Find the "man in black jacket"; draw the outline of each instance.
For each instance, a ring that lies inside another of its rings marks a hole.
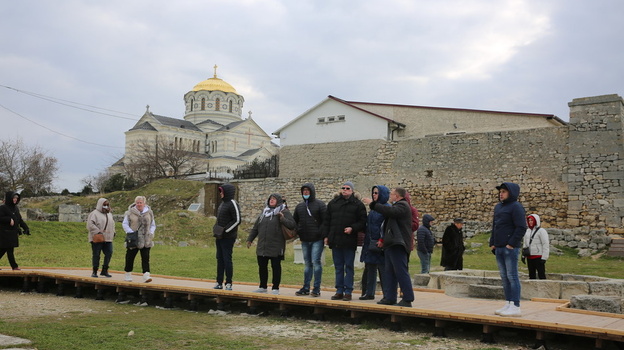
[[[357,247],[357,233],[365,230],[367,215],[365,206],[354,194],[354,190],[353,183],[348,181],[344,183],[339,194],[331,200],[327,206],[327,214],[322,226],[322,233],[325,242],[332,250],[332,256],[335,268],[336,284],[336,294],[331,297],[332,300],[341,300],[350,301],[352,297],[354,278],[354,264],[355,254]]]
[[[377,303],[384,305],[394,305],[407,307],[411,307],[414,299],[414,294],[411,280],[408,268],[408,260],[411,247],[411,233],[412,215],[410,206],[405,199],[406,191],[404,188],[398,187],[393,189],[390,195],[390,201],[394,204],[391,206],[380,205],[369,198],[363,200],[365,204],[369,204],[370,209],[381,213],[386,219],[383,225],[383,235],[381,240],[383,245],[385,260],[385,265],[384,298]],[[397,303],[397,285],[400,286],[403,297],[401,301]]]
[[[225,275],[225,290],[232,290],[233,263],[232,259],[233,247],[237,237],[237,231],[241,221],[241,215],[239,205],[234,199],[236,190],[234,186],[230,184],[224,184],[218,188],[222,201],[217,212],[217,225],[224,229],[221,238],[217,237],[216,241],[217,275],[215,289],[223,289],[224,273]]]
[[[441,266],[445,267],[444,271],[451,270],[463,270],[463,254],[465,250],[463,238],[463,230],[464,220],[461,218],[455,218],[452,224],[451,224],[446,228],[442,239],[442,243]]]
[[[301,188],[301,193],[303,200],[295,208],[293,217],[297,225],[297,233],[301,242],[303,257],[305,265],[303,287],[294,294],[299,296],[310,295],[316,297],[320,296],[320,292],[322,273],[321,257],[323,252],[324,246],[323,238],[321,232],[321,228],[326,212],[326,204],[316,198],[315,186],[311,183],[305,183]],[[310,291],[310,283],[314,275],[314,287]]]

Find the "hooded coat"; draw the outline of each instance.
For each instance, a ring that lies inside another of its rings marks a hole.
[[[105,242],[112,242],[114,238],[115,234],[115,223],[111,212],[105,213],[103,211],[103,203],[109,200],[105,198],[101,198],[97,200],[96,209],[91,212],[88,216],[86,225],[88,232],[88,241],[91,242],[93,241],[93,235],[99,233],[103,233],[104,235]]]
[[[5,195],[5,200],[4,204],[0,205],[0,248],[4,248],[19,247],[19,241],[18,236],[24,232],[24,234],[30,234],[28,226],[23,220],[18,207],[21,197],[18,193],[9,190]],[[17,196],[17,203],[13,203],[13,196]],[[12,219],[14,223],[11,227],[11,219]]]
[[[317,199],[314,185],[311,183],[305,183],[301,188],[301,190],[303,201],[296,205],[293,215],[293,217],[297,225],[297,233],[301,241],[308,242],[314,242],[322,239],[321,227],[325,218],[327,207],[325,203]],[[304,187],[310,189],[310,197],[306,200],[303,196]]]
[[[370,203],[370,208],[382,214],[385,218],[383,229],[383,247],[388,248],[397,245],[399,245],[403,247],[408,255],[410,254],[412,245],[411,243],[413,239],[412,222],[412,215],[409,203],[404,198],[394,203],[392,206],[385,206],[375,202]]]
[[[541,221],[539,215],[535,214],[531,214],[530,217],[533,217],[536,223],[533,228],[527,228],[524,237],[523,247],[530,247],[530,256],[541,256],[541,260],[548,260],[549,256],[549,239],[547,231],[543,228],[540,227]],[[531,242],[531,236],[533,236],[533,240]]]
[[[426,214],[423,217],[423,225],[418,226],[417,235],[417,251],[431,254],[433,251],[435,243],[435,239],[430,229],[431,227],[431,222],[435,220],[432,215]]]
[[[124,229],[128,232],[138,231],[137,249],[150,248],[154,246],[153,239],[156,227],[154,219],[154,215],[150,207],[146,204],[141,213],[137,208],[135,202],[129,206],[124,218]]]
[[[326,217],[323,223],[321,232],[324,238],[328,238],[328,244],[330,248],[349,248],[355,250],[357,249],[357,240],[359,232],[365,232],[367,217],[366,206],[361,202],[359,194],[354,192],[348,199],[338,193],[328,204]],[[343,232],[346,227],[352,227],[351,235]]]
[[[465,250],[463,239],[463,231],[457,227],[453,222],[445,230],[442,240],[441,267],[442,266],[453,269],[459,269],[463,266],[459,266],[458,262],[462,256]]]
[[[385,219],[381,213],[371,210],[368,215],[367,220],[366,232],[360,257],[360,261],[365,263],[378,265],[384,263],[384,256],[382,252],[375,252],[369,251],[368,246],[371,241],[375,241],[380,239],[382,235],[382,226]],[[378,191],[378,198],[377,202],[380,205],[391,206],[388,202],[390,191],[386,186],[378,185],[371,188],[371,196],[372,198],[372,193],[376,188]]]
[[[291,214],[285,205],[281,195],[275,193],[270,195],[267,201],[266,207],[257,219],[251,231],[247,241],[252,242],[258,237],[256,252],[257,256],[268,257],[283,257],[285,253],[285,247],[286,241],[283,235],[281,224],[290,229],[295,229],[295,222]],[[271,197],[276,198],[277,202],[275,206],[271,207],[269,203]]]
[[[504,182],[500,187],[506,188],[510,193],[507,199],[498,203],[494,209],[492,232],[489,242],[489,246],[502,247],[509,245],[515,248],[520,248],[522,245],[522,240],[527,228],[525,212],[524,207],[517,201],[520,194],[520,186],[514,183],[508,182]]]
[[[217,211],[217,225],[224,227],[223,238],[237,238],[238,227],[241,222],[241,214],[239,205],[234,199],[236,191],[235,187],[230,184],[225,184],[219,187],[224,195]]]

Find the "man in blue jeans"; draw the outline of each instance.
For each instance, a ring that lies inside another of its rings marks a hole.
[[[322,233],[325,242],[332,250],[332,254],[335,270],[335,280],[336,292],[330,299],[337,300],[351,301],[354,281],[354,264],[355,254],[357,247],[357,233],[364,231],[366,225],[367,215],[365,206],[354,193],[354,187],[352,182],[348,181],[342,185],[339,193],[328,203],[327,208],[326,217],[322,226]]]
[[[518,274],[518,258],[524,234],[526,230],[526,217],[524,208],[518,201],[520,190],[520,186],[514,183],[509,182],[505,182],[495,188],[499,191],[499,203],[495,206],[494,211],[492,233],[489,242],[490,247],[496,258],[503,286],[506,302],[503,307],[495,311],[495,314],[507,317],[521,317],[520,303],[521,287]]]
[[[325,203],[317,199],[314,185],[311,183],[305,183],[301,188],[301,193],[303,200],[295,208],[293,216],[297,226],[297,233],[301,242],[303,257],[305,263],[303,287],[294,294],[301,296],[310,295],[314,297],[319,297],[320,293],[322,273],[321,257],[324,249],[324,244],[321,232],[321,228],[326,212],[326,207]],[[312,277],[314,277],[314,283],[312,291],[310,288]]]

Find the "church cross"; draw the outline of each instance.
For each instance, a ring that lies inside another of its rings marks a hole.
[[[214,78],[217,78],[217,70],[218,66],[215,64],[213,68],[214,68]]]

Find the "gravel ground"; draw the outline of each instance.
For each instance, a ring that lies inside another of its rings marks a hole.
[[[447,337],[432,337],[432,325],[423,321],[407,325],[406,331],[398,332],[364,323],[360,325],[354,325],[340,321],[318,321],[293,317],[297,322],[286,323],[281,319],[238,313],[231,314],[220,311],[211,310],[207,312],[215,317],[236,317],[237,321],[228,330],[233,334],[256,334],[259,338],[266,337],[273,339],[282,337],[290,339],[297,338],[311,341],[307,346],[314,344],[314,339],[323,339],[335,342],[336,348],[377,349],[412,349],[431,350],[454,349],[477,350],[517,350],[530,349],[529,345],[534,344],[533,336],[526,332],[517,333],[512,330],[506,330],[496,334],[497,344],[485,344],[480,342],[481,335],[477,326],[454,324],[447,327]],[[88,299],[77,299],[70,297],[58,297],[52,294],[22,293],[15,291],[0,291],[0,320],[26,320],[44,316],[57,316],[61,318],[70,315],[106,312],[113,301],[98,302]],[[569,340],[563,343],[551,341],[548,345],[551,350],[576,349]]]

